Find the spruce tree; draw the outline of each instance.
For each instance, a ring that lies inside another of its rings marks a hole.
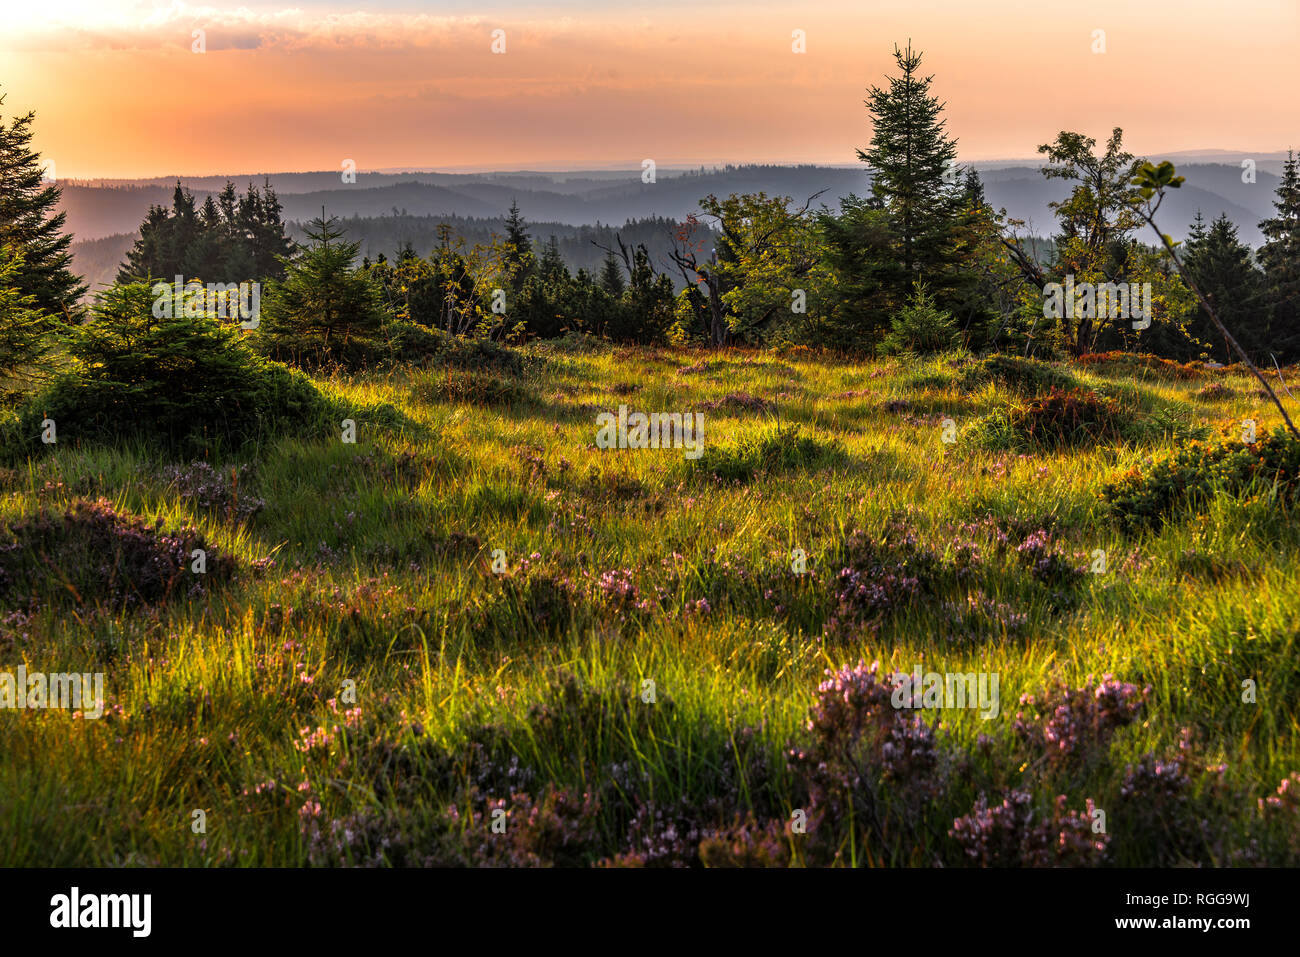
[[[1266,239],[1259,251],[1259,261],[1264,270],[1270,316],[1269,338],[1271,349],[1281,361],[1284,355],[1287,361],[1300,360],[1300,163],[1293,152],[1289,152],[1274,202],[1276,215],[1258,224]]]
[[[956,143],[946,134],[942,112],[945,106],[929,93],[933,77],[919,74],[922,55],[911,50],[910,43],[905,52],[895,48],[895,58],[901,75],[889,79],[887,90],[873,85],[866,101],[873,125],[873,138],[868,150],[858,150],[858,158],[869,165],[873,174],[872,193],[889,213],[901,247],[901,256],[908,286],[915,280],[912,271],[932,265],[949,239],[955,215],[953,191],[944,176],[956,163]]]
[[[599,286],[614,299],[621,299],[626,287],[623,275],[623,266],[612,250],[608,250],[599,274]]]
[[[1198,212],[1198,219],[1193,226],[1183,263],[1195,283],[1239,342],[1252,356],[1269,347],[1263,298],[1263,276],[1253,262],[1250,249],[1239,240],[1236,226],[1222,213],[1206,230]],[[1203,309],[1199,310],[1188,326],[1188,335],[1209,346],[1212,357],[1219,362],[1231,362],[1235,357]]]
[[[15,373],[32,364],[46,352],[48,341],[46,320],[37,309],[33,297],[22,293],[16,286],[16,280],[24,265],[21,256],[13,246],[4,246],[0,251],[0,384],[13,377]]]
[[[378,287],[365,272],[355,266],[361,243],[344,241],[336,217],[326,217],[323,211],[305,230],[312,242],[297,259],[287,262],[285,279],[269,285],[262,304],[261,337],[271,357],[311,366],[334,362],[355,366],[374,359],[386,318]]]
[[[0,116],[0,244],[9,244],[21,257],[20,264],[12,269],[8,281],[17,292],[19,298],[30,297],[35,308],[47,314],[55,314],[74,307],[87,288],[71,270],[71,234],[65,232],[66,213],[55,212],[62,190],[56,185],[45,182],[39,154],[31,148],[35,113],[30,111],[6,124]],[[0,95],[1,106],[5,95]]]
[[[551,234],[546,245],[538,267],[539,274],[544,281],[549,282],[565,281],[570,278],[566,264],[560,252],[557,237]]]
[[[531,242],[526,229],[526,223],[520,213],[516,201],[512,201],[509,215],[505,222],[506,233],[504,265],[513,288],[519,289],[534,270],[536,264]]]

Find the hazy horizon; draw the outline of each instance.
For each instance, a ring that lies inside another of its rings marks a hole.
[[[1080,11],[1069,6],[1001,0],[973,7],[953,0],[921,0],[904,11],[865,10],[837,0],[814,9],[785,2],[724,3],[701,9],[670,1],[645,12],[609,9],[578,0],[529,8],[520,2],[412,4],[399,2],[206,4],[67,0],[10,13],[0,44],[0,86],[6,115],[37,111],[36,145],[64,180],[212,175],[251,165],[284,171],[337,169],[349,158],[362,170],[398,170],[411,166],[468,172],[610,168],[653,158],[661,168],[738,163],[850,165],[871,136],[862,98],[891,71],[895,42],[921,49],[963,161],[1002,162],[1029,156],[1062,129],[1082,130],[1102,141],[1116,125],[1125,129],[1127,148],[1144,155],[1195,152],[1205,141],[1242,144],[1242,156],[1286,151],[1300,122],[1287,55],[1300,37],[1300,13],[1284,0],[1259,4],[1247,18],[1207,0],[1182,5],[1177,19],[1110,0]],[[504,30],[505,53],[492,53],[494,30]],[[803,31],[803,53],[794,52],[796,30]],[[1249,64],[1249,86],[1243,86],[1241,64]]]

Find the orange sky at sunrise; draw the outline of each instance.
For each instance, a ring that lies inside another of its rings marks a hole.
[[[63,178],[336,169],[349,157],[361,168],[584,168],[655,161],[661,166],[725,162],[850,162],[871,135],[862,101],[868,84],[883,82],[895,41],[922,49],[964,161],[1029,156],[1060,129],[1078,129],[1101,140],[1117,125],[1125,128],[1125,146],[1138,153],[1208,148],[1269,152],[1300,146],[1300,100],[1294,65],[1300,30],[1298,0],[1252,0],[1248,7],[1209,0],[1177,4],[922,0],[911,2],[597,4],[570,0],[550,6],[518,3],[396,3],[227,6],[122,2],[53,2],[5,14],[0,46],[0,113],[37,111],[36,144]],[[491,53],[493,29],[506,30],[506,53]],[[192,53],[193,29],[206,30],[206,53]],[[793,30],[805,30],[807,53],[791,52]],[[1106,53],[1092,53],[1096,29],[1105,30]]]

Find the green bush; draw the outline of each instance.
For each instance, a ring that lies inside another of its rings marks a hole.
[[[758,474],[797,469],[808,469],[843,461],[845,454],[839,442],[820,440],[813,436],[802,434],[798,428],[773,430],[758,436],[749,437],[729,446],[708,446],[702,455],[691,464],[697,474],[714,476],[724,481],[746,481]]]
[[[937,308],[933,298],[923,284],[916,283],[911,297],[905,306],[891,319],[891,328],[882,341],[879,350],[882,354],[910,353],[921,354],[941,352],[952,348],[958,343],[959,332],[951,315]]]
[[[990,383],[996,383],[1009,391],[1022,395],[1030,396],[1056,389],[1069,389],[1077,385],[1076,379],[1067,372],[1047,362],[1014,356],[992,355],[981,359],[964,369],[959,378],[960,386],[969,390]]]
[[[447,367],[469,370],[485,370],[517,376],[523,373],[523,363],[518,353],[513,350],[486,339],[478,338],[448,337],[444,347],[439,356],[439,363]]]
[[[1014,450],[1026,449],[1055,450],[1085,447],[1105,441],[1118,441],[1126,438],[1135,425],[1134,413],[1128,412],[1114,399],[1094,391],[1079,389],[1063,390],[1054,388],[1045,394],[986,416],[977,423],[973,432],[974,440],[987,447]]]
[[[54,420],[58,442],[139,438],[150,444],[193,454],[215,446],[234,447],[285,429],[310,427],[328,410],[324,399],[305,375],[257,355],[245,345],[237,328],[209,317],[154,317],[151,286],[137,283],[108,288],[92,310],[88,321],[69,330],[66,347],[74,365],[22,405],[8,427],[16,433],[15,451],[25,454],[41,447],[42,420]]]
[[[1253,487],[1275,491],[1278,501],[1294,503],[1300,495],[1300,440],[1287,431],[1261,432],[1253,444],[1229,440],[1210,445],[1194,443],[1146,469],[1134,468],[1103,487],[1103,495],[1121,521],[1131,526],[1159,526],[1180,508],[1194,508],[1205,501],[1218,489],[1237,495]]]

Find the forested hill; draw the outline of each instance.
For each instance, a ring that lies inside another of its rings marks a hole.
[[[643,183],[641,169],[559,173],[358,173],[355,183],[343,183],[341,173],[319,172],[230,176],[239,187],[268,180],[279,195],[295,238],[302,238],[301,225],[326,210],[344,220],[350,237],[362,242],[362,255],[392,257],[407,241],[423,256],[434,247],[438,222],[453,222],[468,243],[487,238],[515,200],[539,243],[555,234],[569,268],[592,267],[604,253],[590,242],[613,244],[612,223],[629,242],[645,242],[653,255],[665,242],[663,220],[681,220],[696,210],[702,197],[761,192],[804,200],[820,192],[816,202],[835,209],[841,197],[870,192],[870,176],[860,167],[749,165],[696,170],[657,170],[654,183]],[[77,267],[94,288],[112,279],[151,203],[169,206],[176,180],[159,179],[132,182],[64,183],[61,209],[67,212]],[[1269,161],[1260,161],[1254,183],[1244,182],[1240,166],[1226,162],[1179,166],[1187,185],[1170,195],[1164,211],[1170,234],[1182,240],[1198,209],[1208,221],[1222,212],[1237,226],[1242,241],[1254,247],[1263,241],[1257,224],[1272,213],[1271,200],[1278,183]],[[990,204],[1027,223],[1025,233],[1049,235],[1054,222],[1048,204],[1065,198],[1069,189],[1059,180],[1046,180],[1036,165],[994,167],[978,163]],[[194,177],[181,180],[200,203],[223,186],[228,177]],[[605,227],[584,233],[579,226]]]

